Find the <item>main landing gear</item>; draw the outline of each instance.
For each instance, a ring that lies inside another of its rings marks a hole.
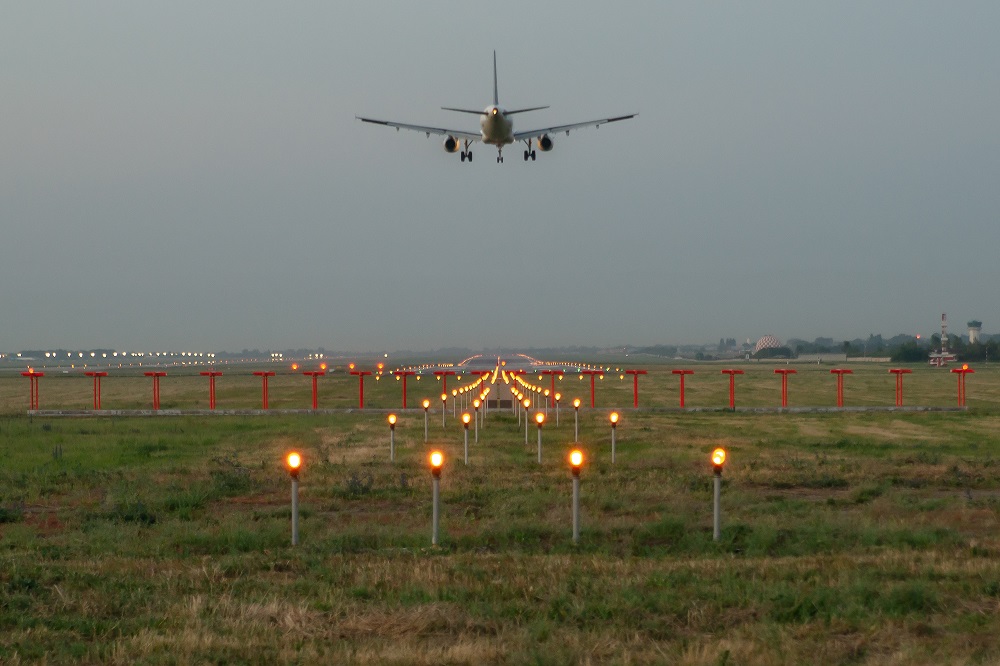
[[[470,149],[470,140],[464,140],[464,149],[461,153],[460,157],[462,162],[466,162],[466,158],[471,164],[472,158],[472,153]]]
[[[531,138],[526,141],[527,148],[523,153],[524,161],[532,160],[530,161],[535,161],[536,157],[536,153],[531,146]]]

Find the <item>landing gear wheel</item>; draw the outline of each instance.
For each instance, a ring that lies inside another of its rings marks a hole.
[[[533,149],[530,153],[530,157],[532,161],[535,161],[536,159],[536,153]]]
[[[466,159],[466,152],[464,151],[462,151],[460,156],[461,162],[463,162],[464,163]]]
[[[530,155],[529,151],[525,150],[524,153],[524,161],[528,161]]]
[[[468,151],[467,154],[467,158],[470,163],[472,162],[473,156],[471,151]]]

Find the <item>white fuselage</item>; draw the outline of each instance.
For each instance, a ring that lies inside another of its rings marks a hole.
[[[505,114],[505,110],[495,104],[485,109],[480,119],[481,132],[483,143],[492,145],[501,146],[513,143],[513,120]]]

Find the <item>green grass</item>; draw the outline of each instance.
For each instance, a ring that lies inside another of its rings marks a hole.
[[[570,538],[570,475],[565,463],[574,428],[571,408],[543,430],[543,465],[535,461],[536,434],[505,412],[491,413],[466,467],[461,461],[462,430],[449,413],[446,430],[432,413],[430,445],[423,444],[423,410],[401,414],[396,431],[397,463],[389,464],[385,413],[147,418],[31,418],[19,415],[13,400],[0,405],[0,636],[0,663],[607,663],[758,664],[839,663],[992,663],[1000,660],[1000,412],[983,403],[966,412],[788,414],[625,412],[618,430],[617,464],[611,465],[606,410],[581,411],[581,440],[588,457],[582,476],[582,539],[575,547]],[[430,547],[431,483],[424,459],[432,445],[449,455],[442,477],[441,546]],[[281,457],[291,447],[302,451],[300,547],[290,547],[289,481]],[[720,443],[731,451],[724,475],[722,539],[712,542],[710,450]],[[858,372],[858,402],[882,400],[876,376]],[[197,404],[203,385],[177,377],[174,402]],[[1000,375],[977,373],[981,393],[997,396]],[[808,379],[803,373],[790,379],[826,392],[830,376]],[[23,389],[18,379],[0,379],[0,397]],[[650,373],[649,388],[666,387],[676,378]],[[357,383],[344,383],[342,401],[349,402]]]

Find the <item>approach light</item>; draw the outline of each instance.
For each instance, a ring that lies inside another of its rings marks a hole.
[[[297,452],[294,451],[287,454],[286,459],[286,463],[290,474],[293,478],[297,478],[299,473],[302,461],[301,455]]]
[[[609,418],[613,428],[617,425],[619,418],[619,414],[616,412],[612,412],[609,417]]]
[[[440,476],[444,460],[444,454],[440,451],[435,450],[430,453],[429,460],[432,473],[436,478]]]
[[[422,403],[422,405],[425,411],[429,410],[430,404],[430,400],[428,399],[424,399]]]
[[[464,412],[461,418],[466,429],[468,429],[472,417],[471,416],[468,412]]]
[[[581,404],[581,400],[579,398],[575,398],[573,401],[573,405],[575,409],[579,409]]]
[[[448,397],[447,394],[443,393],[442,392],[441,397],[442,402],[446,402]]]
[[[535,418],[537,424],[540,429],[545,421],[545,416],[543,412],[540,411],[536,413]]]
[[[713,451],[711,458],[714,468],[715,474],[721,474],[723,466],[727,457],[726,451],[722,448],[718,448]]]
[[[389,414],[387,419],[390,426],[390,428],[394,428],[395,425],[397,421],[397,416],[394,414]]]
[[[582,451],[578,449],[573,449],[569,455],[569,461],[574,474],[574,475],[578,475],[582,466],[584,460],[584,456]]]

